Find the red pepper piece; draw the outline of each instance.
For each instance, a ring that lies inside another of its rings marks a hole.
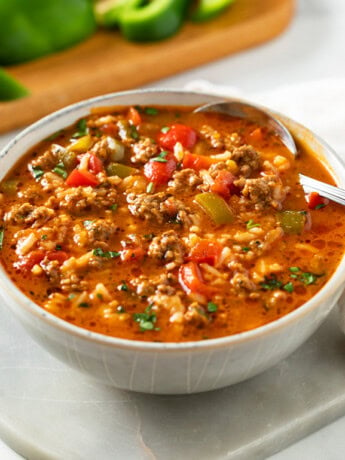
[[[200,270],[197,264],[193,262],[189,262],[189,263],[182,265],[179,270],[179,281],[182,287],[188,294],[192,292],[201,294],[208,298],[212,297],[213,292],[211,288],[205,284]]]
[[[94,187],[98,185],[100,183],[95,175],[89,172],[84,170],[80,170],[76,168],[70,174],[67,178],[66,180],[66,184],[73,187],[82,186],[90,186]]]
[[[211,165],[215,163],[216,161],[209,157],[202,155],[192,154],[190,153],[186,153],[183,159],[183,168],[189,168],[193,169],[197,171],[204,169],[208,169]]]
[[[165,133],[160,133],[158,136],[158,142],[160,146],[164,149],[168,150],[173,151],[175,144],[179,142],[184,148],[189,149],[193,148],[197,140],[197,135],[195,131],[191,127],[181,124],[174,124],[169,127],[169,130]]]
[[[219,243],[215,241],[207,240],[201,240],[193,247],[187,259],[194,262],[199,263],[206,263],[213,266],[216,265],[220,257],[220,255],[224,247]]]

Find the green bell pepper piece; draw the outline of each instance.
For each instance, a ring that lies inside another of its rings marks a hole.
[[[133,0],[104,0],[102,1],[96,2],[95,7],[95,14],[97,23],[102,26],[107,27],[114,27],[118,26],[119,22],[120,15],[124,8],[124,7],[128,6],[129,1],[134,4]]]
[[[26,96],[29,94],[29,91],[15,79],[7,73],[2,69],[0,67],[0,101],[8,101]]]
[[[110,163],[106,168],[107,175],[110,176],[117,176],[121,178],[124,178],[135,174],[139,171],[137,169],[123,164],[117,163]]]
[[[0,0],[0,16],[1,20],[0,35],[0,64],[7,65],[29,60],[66,48],[84,39],[94,32],[96,25],[91,0]]]
[[[141,42],[154,41],[164,39],[174,34],[181,26],[185,18],[189,0],[153,0],[148,3],[143,4],[142,0],[129,0],[128,5],[124,7],[119,16],[119,26],[122,33],[128,40]]]
[[[288,234],[298,234],[302,233],[306,224],[307,220],[307,216],[305,211],[293,211],[287,210],[289,211],[283,211],[278,213],[278,220],[284,232]]]
[[[216,225],[230,224],[234,221],[235,217],[232,211],[228,205],[223,198],[216,194],[211,192],[206,192],[195,195],[195,200],[202,208],[209,217],[213,220]]]
[[[229,6],[235,1],[233,0],[200,0],[197,4],[197,6],[193,8],[191,12],[190,17],[193,21],[200,22],[206,21],[214,18],[219,15]]]

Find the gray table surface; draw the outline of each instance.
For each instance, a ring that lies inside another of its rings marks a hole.
[[[151,86],[162,87],[182,87],[192,79],[207,79],[223,85],[228,84],[238,87],[247,93],[254,93],[268,90],[277,86],[330,77],[345,78],[345,62],[344,55],[345,33],[345,3],[341,0],[299,0],[297,15],[293,24],[285,34],[273,41],[258,48],[241,53],[159,82]],[[344,437],[345,425],[345,417],[331,424],[272,457],[271,460],[289,460],[294,459],[307,460],[312,458],[316,460],[343,460],[345,443]],[[20,458],[9,449],[0,440],[0,460],[12,460]],[[0,137],[0,146],[13,134]]]

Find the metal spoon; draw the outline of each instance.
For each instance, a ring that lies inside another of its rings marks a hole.
[[[288,129],[278,120],[273,116],[260,108],[253,105],[235,100],[206,104],[194,110],[195,113],[204,112],[213,112],[222,113],[231,116],[248,120],[257,123],[258,125],[266,127],[275,132],[280,138],[282,142],[289,150],[293,155],[297,155],[298,151],[294,140]],[[345,190],[325,183],[307,176],[299,174],[300,182],[306,193],[317,191],[320,195],[345,206]]]

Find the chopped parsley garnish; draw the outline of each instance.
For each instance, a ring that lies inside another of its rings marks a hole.
[[[159,112],[156,108],[148,107],[147,106],[144,110],[144,112],[148,115],[152,115],[154,116],[158,114]]]
[[[135,125],[130,125],[129,129],[129,133],[132,138],[136,140],[139,139],[139,134]]]
[[[207,311],[211,313],[213,313],[217,311],[218,310],[218,306],[214,303],[212,302],[208,302],[207,307]]]
[[[72,293],[70,295],[69,293],[68,300],[71,300],[75,298],[76,296],[76,294]]]
[[[152,182],[150,182],[147,187],[146,190],[147,193],[152,193],[154,190],[154,183]]]
[[[101,300],[103,300],[103,295],[101,293],[97,293],[97,298]]]
[[[78,306],[82,308],[89,308],[90,306],[90,304],[86,302],[80,302]]]
[[[165,126],[161,128],[161,132],[165,134],[165,133],[169,132],[170,128],[171,127]]]
[[[1,250],[3,246],[4,234],[4,229],[2,228],[0,228],[0,250]]]
[[[114,213],[118,208],[118,204],[112,204],[109,209],[113,211]]]
[[[32,166],[31,169],[32,174],[35,180],[37,181],[43,176],[44,172],[41,167],[37,166]]]
[[[276,277],[272,275],[271,277],[265,277],[265,281],[260,283],[260,285],[263,289],[268,290],[272,290],[279,289],[282,287],[283,283],[276,278]]]
[[[283,289],[288,292],[291,293],[294,291],[294,287],[292,282],[291,281],[289,282],[283,286]]]
[[[62,178],[66,179],[67,177],[67,171],[65,170],[65,166],[63,162],[59,162],[56,166],[57,167],[54,167],[52,171],[57,174],[61,176]]]
[[[118,288],[121,291],[128,291],[129,289],[128,285],[124,282],[121,282],[123,283],[119,285]]]
[[[139,327],[142,332],[149,330],[157,330],[159,329],[155,328],[155,324],[157,320],[157,316],[156,315],[152,310],[152,304],[150,304],[145,310],[143,313],[135,313],[133,314],[133,318],[135,322],[139,323]]]
[[[242,251],[246,252],[250,251],[250,247],[242,247]]]
[[[41,236],[41,240],[46,240],[48,237],[49,236],[45,234]]]
[[[150,161],[165,163],[167,162],[167,159],[165,157],[167,156],[167,152],[166,151],[162,151],[157,157],[152,158],[152,160]]]
[[[55,250],[57,251],[61,251],[62,250],[62,246],[58,244],[55,246]]]
[[[64,133],[64,130],[60,130],[56,132],[51,135],[45,139],[43,140],[48,141],[52,141],[59,137],[60,135]]]
[[[327,205],[323,203],[319,203],[321,204],[316,205],[314,209],[317,210],[321,209]]]
[[[300,270],[300,268],[298,267],[292,266],[294,267],[290,267],[289,270],[294,273],[299,272]]]
[[[93,250],[93,254],[98,257],[101,257],[110,259],[115,258],[120,256],[120,252],[110,251],[103,251],[103,249],[101,248],[97,248]]]
[[[87,135],[88,134],[87,121],[86,119],[82,119],[78,121],[77,126],[77,130],[72,136],[72,138],[79,138]]]
[[[315,274],[308,272],[303,272],[300,276],[299,280],[300,280],[303,284],[308,285],[314,284],[317,280],[317,276]]]
[[[246,228],[249,230],[256,227],[260,227],[260,224],[259,223],[255,223],[254,220],[251,219],[246,222]]]

